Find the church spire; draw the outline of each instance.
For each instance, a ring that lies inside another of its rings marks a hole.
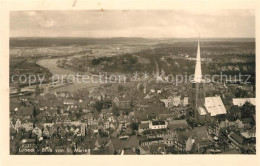
[[[199,83],[202,81],[202,77],[201,64],[200,48],[200,42],[198,41],[197,55],[196,60],[195,73],[194,78],[194,82]]]

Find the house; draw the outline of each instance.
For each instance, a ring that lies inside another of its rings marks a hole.
[[[29,119],[33,117],[33,115],[34,107],[30,106],[26,106],[28,107],[19,107],[17,111],[16,110],[16,115],[20,115],[24,117],[22,118]]]
[[[138,148],[141,156],[142,155],[147,155],[151,153],[148,145],[146,146],[139,146]]]
[[[86,122],[88,126],[97,125],[98,123],[98,121],[94,113],[93,112],[89,112],[91,113],[88,113],[83,117],[82,122]]]
[[[133,130],[130,126],[129,124],[124,131],[123,134],[126,135],[131,136],[133,134]]]
[[[167,106],[167,108],[176,107],[182,105],[184,105],[185,107],[188,103],[188,98],[186,97],[182,100],[181,101],[181,96],[170,96],[166,99],[161,99],[160,101],[164,102],[166,108]],[[185,102],[185,105],[184,104]]]
[[[86,124],[82,124],[81,127],[81,136],[86,136],[86,131],[87,125]]]
[[[243,106],[246,102],[248,102],[255,106],[256,105],[255,98],[233,98],[233,105],[235,105],[239,107]]]
[[[17,131],[21,126],[22,128],[22,123],[20,119],[17,119],[15,125],[14,129],[15,128]]]
[[[131,118],[128,116],[124,115],[120,115],[118,118],[119,126],[120,124],[122,128],[126,128],[126,126],[130,125],[131,121]]]
[[[160,102],[160,100],[156,98],[149,98],[151,97],[147,98],[149,97],[145,98],[139,103],[139,107],[142,108],[148,107],[149,105],[153,103],[154,104]]]
[[[231,141],[231,145],[235,147],[236,148],[242,148],[245,142],[245,139],[239,134],[237,134],[232,131],[228,136],[229,140]]]
[[[112,138],[111,141],[113,146],[111,148],[119,154],[120,154],[122,150],[130,149],[131,150],[135,152],[137,147],[139,146],[138,140],[136,136],[132,136],[128,137],[128,136],[126,137]]]
[[[57,134],[61,135],[59,136],[64,136],[66,132],[63,126],[59,126],[57,129]]]
[[[90,128],[93,132],[94,134],[98,134],[98,129],[99,129],[97,124],[93,125],[91,125]]]
[[[123,150],[121,154],[123,153],[123,155],[137,155],[135,151],[134,153],[134,151],[130,149],[125,149],[127,150]]]
[[[33,130],[33,123],[29,122],[25,123],[24,124],[23,122],[22,127],[25,128],[26,132],[27,131]]]
[[[143,131],[149,130],[149,123],[141,123],[140,125],[139,123],[138,129],[138,133],[141,134],[143,133]]]
[[[42,136],[42,129],[39,127],[35,127],[32,131],[33,134],[37,135],[38,139],[39,138]]]
[[[173,130],[174,132],[174,130],[183,129],[185,130],[186,129],[189,127],[187,123],[186,119],[182,119],[184,120],[173,120],[168,122],[168,126],[169,130]]]
[[[212,141],[211,140],[206,127],[204,126],[200,126],[202,127],[197,127],[193,128],[194,137],[195,139],[195,143],[197,146],[198,150],[203,149],[201,148],[206,148],[210,146],[211,146]]]
[[[144,138],[140,140],[140,145],[143,146],[147,146],[155,144],[163,143],[164,141],[164,139],[160,137],[155,137],[157,138]]]
[[[109,121],[105,121],[104,124],[104,128],[105,130],[110,128],[110,122]]]
[[[166,145],[164,144],[160,144],[162,143],[159,144],[149,145],[149,149],[151,154],[166,154]]]
[[[10,128],[14,129],[15,127],[13,123],[12,119],[10,119],[10,124],[9,122]]]
[[[215,136],[217,136],[218,138],[221,126],[216,124],[212,124],[207,126],[208,134]]]
[[[166,99],[162,99],[159,101],[162,101],[164,103],[165,107],[166,107],[168,108],[173,107],[173,102],[171,98],[169,99],[170,98]]]
[[[43,124],[44,128],[48,126],[49,127],[51,127],[55,124],[53,123],[45,123]]]
[[[150,121],[149,124],[149,129],[153,129],[151,130],[158,129],[166,129],[167,127],[167,121]]]
[[[43,133],[43,136],[48,137],[50,137],[50,133],[48,128],[50,127],[44,127],[44,129],[42,133]]]
[[[120,109],[127,109],[131,108],[132,104],[132,101],[130,97],[115,97],[113,101],[116,107],[118,107]]]
[[[108,137],[99,137],[99,136],[95,139],[93,139],[94,144],[91,146],[91,149],[96,150],[100,149],[108,151],[108,148],[106,148],[108,145],[110,141],[111,143],[111,139]]]
[[[176,138],[174,142],[174,147],[179,151],[183,152],[187,151],[188,152],[192,150],[193,143],[192,138],[192,132],[188,131],[180,131],[176,132]]]
[[[164,142],[163,142],[166,146],[171,147],[173,147],[175,142],[174,143],[176,136],[176,132],[175,131],[173,132],[169,131],[169,133],[165,134],[163,137]]]
[[[159,114],[158,119],[158,120],[165,121],[163,120],[170,121],[176,118],[177,117],[175,113],[170,113],[168,114]]]
[[[52,126],[51,126],[49,130],[49,133],[50,137],[57,134],[57,130],[58,128],[56,124]],[[46,127],[47,127],[47,126],[46,125]]]
[[[187,106],[188,104],[188,97],[184,97],[183,102],[183,106]]]
[[[63,123],[66,124],[70,124],[71,122],[71,120],[68,116],[63,118]]]
[[[59,117],[56,117],[55,123],[58,124],[62,124],[63,122],[63,118],[61,116],[57,116]]]
[[[173,106],[180,106],[181,102],[181,99],[180,101],[181,96],[174,96],[173,99]]]
[[[70,124],[73,125],[78,126],[82,123],[79,121],[71,121]]]
[[[133,113],[134,111],[134,116],[135,120],[139,121],[137,122],[144,121],[148,121],[148,117],[146,111],[144,111],[138,108],[134,109]]]

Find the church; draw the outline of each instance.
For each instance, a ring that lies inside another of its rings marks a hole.
[[[196,58],[195,73],[193,80],[191,81],[190,88],[189,99],[191,102],[190,104],[193,109],[193,118],[199,123],[211,122],[215,120],[217,116],[222,115],[227,113],[226,109],[224,105],[220,96],[205,96],[205,87],[207,84],[206,80],[202,78],[201,60],[200,47],[200,43],[198,40],[197,54]]]

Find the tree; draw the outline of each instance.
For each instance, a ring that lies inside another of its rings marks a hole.
[[[198,126],[198,125],[194,119],[190,117],[186,119],[188,124],[190,125],[188,126],[191,126],[193,128]]]
[[[112,111],[113,115],[118,116],[119,116],[119,110],[117,106],[113,105],[112,107]]]
[[[254,117],[252,116],[256,114],[255,110],[255,106],[248,102],[246,102],[240,109],[242,119],[243,118],[247,118]]]
[[[76,118],[79,119],[80,118],[82,114],[79,112],[76,113]]]
[[[228,111],[228,112],[227,116],[230,121],[234,121],[239,118],[240,118],[240,111],[239,111],[237,106],[231,106],[231,107]]]
[[[132,122],[130,126],[132,130],[138,130],[139,125],[137,124],[139,123]]]
[[[94,107],[99,113],[103,107],[103,102],[99,101],[96,101],[94,105]]]
[[[248,95],[247,91],[243,90],[239,88],[237,88],[235,92],[235,96],[238,98],[243,98],[247,97],[247,93]]]

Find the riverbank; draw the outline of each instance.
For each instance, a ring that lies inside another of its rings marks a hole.
[[[54,58],[50,59],[41,59],[37,61],[37,65],[38,64],[43,67],[48,69],[52,74],[53,75],[59,76],[60,78],[62,77],[66,78],[69,74],[70,76],[74,75],[74,78],[72,79],[76,79],[75,73],[76,72],[69,69],[61,68],[57,66],[57,61],[60,59],[58,58]],[[95,79],[91,82],[86,83],[82,82],[74,82],[65,86],[57,88],[56,88],[52,91],[68,91],[72,92],[80,89],[84,89],[86,88],[91,89],[99,86],[105,83],[100,82],[98,78],[92,78]]]

